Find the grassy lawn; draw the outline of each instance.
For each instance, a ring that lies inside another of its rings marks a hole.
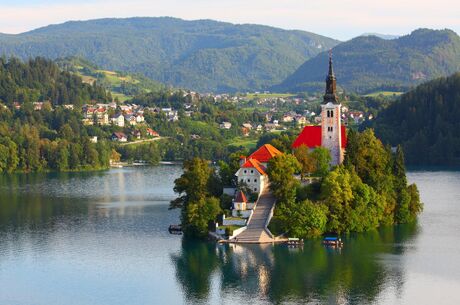
[[[395,91],[396,92],[390,91],[379,91],[375,92],[365,95],[367,97],[374,97],[382,95],[383,96],[398,96],[404,93],[405,92],[401,92]]]
[[[127,100],[133,98],[129,96],[127,96],[121,93],[117,93],[112,91],[111,94],[113,98],[116,98],[117,97],[120,102],[123,102]]]
[[[236,146],[242,146],[248,149],[252,149],[256,147],[257,141],[257,139],[253,139],[248,137],[238,137],[229,141],[228,144]]]

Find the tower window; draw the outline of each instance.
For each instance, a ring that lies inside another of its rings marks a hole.
[[[333,117],[333,110],[331,110],[330,113],[330,117]]]

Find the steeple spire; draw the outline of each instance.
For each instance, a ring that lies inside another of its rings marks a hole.
[[[332,77],[336,78],[335,77],[333,70],[332,61],[332,49],[330,49],[329,52],[329,70],[328,77]]]
[[[326,78],[326,89],[324,97],[324,103],[326,104],[329,102],[334,103],[338,103],[338,98],[336,92],[336,80],[333,69],[332,60],[332,49],[330,49],[329,52],[329,69],[328,74]]]

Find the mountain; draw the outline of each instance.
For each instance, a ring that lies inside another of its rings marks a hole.
[[[14,55],[24,59],[37,56],[41,56],[53,59],[74,56],[82,57],[104,69],[137,72],[163,83],[203,91],[238,91],[262,89],[280,82],[293,72],[307,59],[338,44],[336,40],[304,31],[286,30],[266,26],[245,24],[239,25],[209,20],[188,21],[167,17],[152,18],[102,19],[86,21],[72,21],[61,24],[48,26],[17,35],[0,35],[0,54]]]
[[[420,29],[414,31],[410,34],[393,40],[386,40],[373,36],[361,36],[340,44],[332,49],[335,73],[340,86],[359,93],[367,93],[379,90],[396,91],[406,91],[412,86],[416,85],[428,80],[451,74],[460,70],[460,37],[454,32],[450,30],[438,30]],[[323,89],[323,81],[327,72],[328,52],[323,52],[306,62],[284,81],[279,85],[274,87],[275,90],[294,92],[303,91],[307,89]]]
[[[460,123],[458,119],[460,115],[460,72],[450,76],[437,79],[418,86],[413,90],[401,96],[400,100],[396,101],[380,113],[370,126],[374,128],[379,138],[393,146],[401,143],[406,154],[406,163],[418,165],[453,165],[460,166]]]

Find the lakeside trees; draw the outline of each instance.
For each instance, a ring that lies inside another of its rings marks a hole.
[[[181,220],[183,232],[188,236],[195,237],[203,237],[207,236],[209,223],[215,219],[221,211],[219,199],[217,198],[222,194],[222,189],[219,178],[213,169],[206,160],[195,158],[184,162],[184,172],[181,177],[175,180],[175,184],[174,191],[180,195],[170,203],[170,208],[181,208]]]
[[[317,236],[327,232],[341,233],[354,232],[360,232],[375,228],[383,224],[406,223],[414,221],[422,209],[417,187],[413,184],[408,186],[404,163],[404,155],[400,146],[395,153],[385,147],[375,136],[372,130],[368,129],[362,133],[351,131],[344,163],[325,172],[321,181],[302,187],[298,181],[289,182],[289,177],[281,177],[280,172],[295,172],[299,170],[299,166],[291,162],[277,162],[275,158],[270,164],[269,175],[270,181],[275,180],[272,190],[278,201],[274,219],[276,233],[288,232],[293,236],[304,237]],[[291,155],[285,155],[284,159],[292,159]],[[289,183],[282,183],[285,179]]]
[[[375,129],[378,136],[385,143],[389,143],[393,146],[400,144],[403,148],[407,159],[407,163],[413,165],[437,165],[460,166],[460,133],[458,117],[460,116],[460,73],[456,73],[451,76],[430,81],[417,87],[413,90],[403,95],[400,99],[379,113],[375,120],[369,125]]]

